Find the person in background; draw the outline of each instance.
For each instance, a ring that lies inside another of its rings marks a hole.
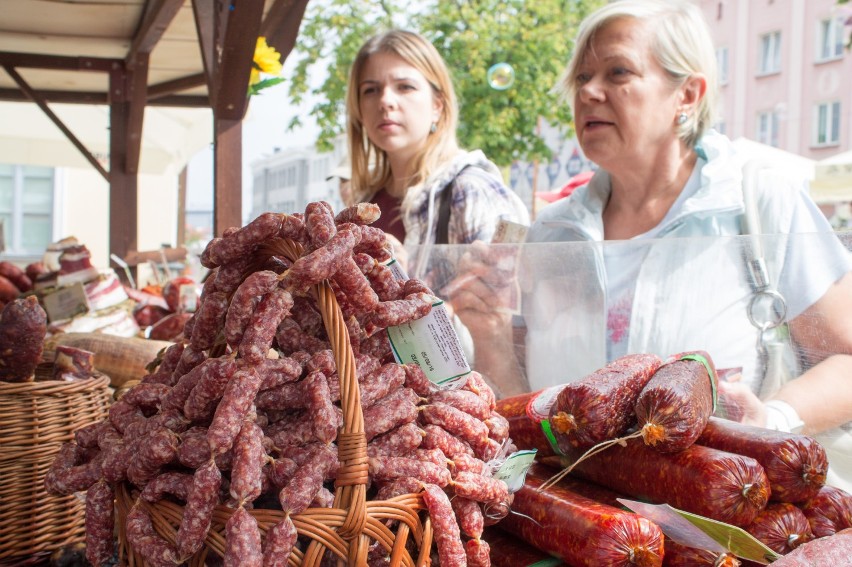
[[[527,382],[510,360],[511,339],[493,280],[467,278],[450,287],[455,311],[472,333],[478,352],[493,352],[489,360],[478,354],[478,369],[497,382],[507,381],[503,391],[534,390],[578,378],[624,354],[650,351],[665,357],[694,347],[708,351],[719,368],[737,368],[739,383],[720,383],[721,393],[741,407],[746,422],[775,429],[815,434],[839,427],[849,428],[852,413],[852,275],[849,254],[806,192],[806,183],[779,169],[764,169],[756,179],[756,208],[763,234],[824,233],[823,246],[803,252],[793,238],[769,249],[766,259],[773,282],[785,298],[790,337],[802,363],[800,376],[766,395],[757,348],[758,330],[748,321],[747,308],[753,293],[741,257],[717,252],[734,239],[685,237],[724,237],[744,234],[744,163],[727,138],[711,129],[716,105],[716,66],[713,42],[698,6],[688,1],[624,0],[607,4],[583,21],[561,84],[573,107],[577,138],[585,155],[600,167],[588,184],[542,210],[528,234],[529,243],[581,241],[605,243],[591,248],[590,274],[599,276],[603,309],[573,310],[582,300],[560,287],[541,280],[532,282],[525,297]],[[703,246],[702,255],[716,259],[709,263],[674,246],[653,246],[659,240],[681,238],[683,250]],[[852,452],[830,462],[845,466],[846,482],[852,482]],[[712,294],[693,296],[708,281]],[[471,266],[469,270],[487,273],[484,266]],[[656,251],[675,251],[665,258]]]
[[[354,204],[351,189],[351,167],[349,157],[345,156],[331,172],[325,181],[330,181],[336,178],[339,182],[338,188],[340,197],[344,208]]]
[[[458,116],[457,101],[447,66],[433,45],[418,33],[402,30],[392,30],[370,38],[360,49],[351,67],[347,93],[348,135],[352,169],[352,192],[355,202],[372,202],[379,205],[383,215],[375,224],[407,245],[426,245],[426,251],[418,255],[410,275],[423,278],[431,244],[463,244],[477,240],[490,242],[500,219],[529,225],[529,214],[516,194],[505,185],[500,171],[480,150],[464,151],[459,147],[456,136]]]

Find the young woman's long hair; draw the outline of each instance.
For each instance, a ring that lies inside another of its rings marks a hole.
[[[360,82],[369,57],[377,53],[386,53],[396,55],[423,74],[443,108],[434,131],[430,134],[424,147],[413,159],[412,176],[402,202],[402,211],[407,212],[417,192],[433,172],[458,151],[456,132],[458,117],[457,101],[448,69],[443,59],[432,44],[419,34],[404,30],[393,30],[371,37],[360,49],[351,67],[346,102],[348,118],[348,138],[352,167],[352,191],[356,202],[365,201],[381,188],[390,189],[391,173],[386,153],[370,141],[364,129],[360,108]]]

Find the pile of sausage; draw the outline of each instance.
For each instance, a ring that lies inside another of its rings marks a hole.
[[[336,440],[342,419],[340,386],[328,336],[310,287],[327,279],[340,305],[354,356],[366,432],[371,497],[380,500],[421,491],[431,519],[440,565],[489,565],[487,544],[480,538],[484,525],[506,515],[511,498],[505,483],[492,477],[492,464],[512,449],[507,421],[495,412],[494,394],[475,371],[459,389],[447,390],[434,386],[418,366],[395,364],[385,329],[426,315],[435,301],[431,291],[420,280],[397,280],[384,262],[392,258],[382,230],[369,226],[379,216],[376,206],[363,204],[344,209],[335,217],[326,203],[311,203],[303,214],[263,214],[241,229],[230,229],[207,246],[201,260],[212,272],[203,289],[199,307],[183,331],[188,340],[166,348],[156,369],[111,406],[108,419],[76,432],[76,442],[65,445],[44,480],[50,493],[63,494],[86,490],[87,558],[96,566],[112,556],[115,486],[127,482],[140,492],[126,519],[126,541],[153,566],[179,565],[203,548],[216,506],[226,505],[232,511],[225,527],[225,565],[286,566],[294,547],[303,545],[291,517],[310,507],[332,507],[334,496],[328,488],[339,468]],[[183,517],[173,544],[155,532],[147,504],[166,498],[183,504]],[[278,523],[263,532],[249,509],[270,506],[286,512]],[[370,565],[388,565],[390,552],[377,543],[370,549]],[[295,242],[302,254],[292,263],[282,251]]]
[[[610,507],[604,516],[611,523],[618,510],[617,495],[671,506],[744,528],[781,555],[807,541],[852,526],[852,496],[824,485],[828,464],[824,449],[811,437],[753,427],[714,417],[715,373],[711,358],[703,352],[677,354],[665,363],[654,355],[639,354],[623,357],[575,383],[499,401],[496,409],[509,420],[511,437],[519,448],[537,448],[543,462],[558,467],[547,475],[541,470],[531,473],[531,483],[515,495],[513,510],[533,516],[537,521],[514,514],[499,525],[534,545],[562,557],[571,565],[735,565],[736,558],[726,558],[660,540],[660,534],[647,529],[644,537],[627,538],[628,529],[602,529],[616,545],[585,549],[586,528],[580,529],[584,522],[601,526],[600,508],[589,505],[589,492],[583,482],[608,488],[611,498],[597,491],[591,499]],[[566,463],[575,463],[568,479],[544,490],[538,489]],[[579,459],[590,448],[617,437],[623,440],[587,458]],[[639,549],[658,549],[659,555],[648,554],[645,561],[634,561]],[[642,532],[637,515],[632,522],[634,533]],[[547,518],[539,518],[535,511],[547,507]],[[548,402],[536,405],[537,398]]]

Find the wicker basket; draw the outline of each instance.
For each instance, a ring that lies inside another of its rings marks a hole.
[[[390,552],[390,567],[421,567],[429,564],[432,541],[432,529],[421,494],[408,494],[385,501],[367,501],[368,466],[367,461],[367,444],[354,358],[346,325],[333,291],[326,281],[312,289],[332,346],[339,377],[344,424],[337,440],[340,465],[337,475],[333,508],[310,508],[292,518],[301,539],[306,538],[311,542],[301,551],[295,548],[288,562],[291,567],[318,567],[327,549],[335,554],[341,565],[366,566],[367,553],[373,541],[378,541]],[[174,544],[183,513],[182,506],[165,501],[150,505],[139,499],[136,492],[130,492],[124,484],[116,492],[119,551],[121,561],[133,567],[147,564],[127,543],[124,532],[125,518],[136,501],[147,508],[160,535]],[[225,549],[225,524],[234,510],[220,505],[215,509],[212,523],[203,548],[187,562],[191,566],[204,566],[211,552],[221,557]],[[264,538],[267,530],[284,518],[283,511],[259,509],[249,511],[257,520]],[[280,241],[278,251],[292,261],[301,256],[301,247],[289,241]],[[395,533],[387,527],[387,520],[398,520]],[[409,543],[418,550],[413,558]]]
[[[45,475],[63,443],[73,440],[75,430],[106,417],[111,399],[108,388],[109,378],[101,373],[91,379],[67,382],[50,380],[25,383],[0,383],[0,502],[0,565],[48,554],[69,543],[84,540],[84,503],[78,496],[52,496],[47,494],[43,485]]]

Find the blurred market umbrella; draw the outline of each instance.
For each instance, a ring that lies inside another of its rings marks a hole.
[[[852,201],[852,149],[817,162],[815,170],[815,177],[811,183],[811,196],[818,203],[833,203],[847,201]]]
[[[35,105],[12,102],[0,102],[0,161],[6,163],[55,167],[89,168],[90,164],[52,121]],[[195,153],[212,141],[212,112],[207,108],[189,108],[149,107],[145,112],[141,143],[142,147],[139,172],[151,174],[178,173]],[[53,104],[52,109],[106,168],[109,162],[109,109],[105,106],[70,104]]]

